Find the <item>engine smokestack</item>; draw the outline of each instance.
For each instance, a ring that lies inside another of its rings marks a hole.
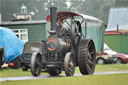
[[[51,30],[56,30],[56,13],[57,7],[50,7],[50,14],[51,26]]]

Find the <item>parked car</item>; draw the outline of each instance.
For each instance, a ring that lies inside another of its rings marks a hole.
[[[119,64],[127,64],[128,62],[128,54],[117,53],[116,56],[117,56],[117,60],[116,63]]]
[[[128,54],[119,53],[113,50],[106,44],[104,44],[104,52],[105,52],[110,55],[112,55],[116,57],[117,57],[116,63],[119,64],[124,64],[128,63]]]
[[[111,55],[106,53],[102,53],[102,54],[97,56],[96,61],[97,64],[107,64],[116,63],[117,59],[118,58],[114,55]]]
[[[104,53],[102,53],[99,55],[97,55],[96,62],[98,64],[107,64],[116,63],[117,59],[116,54],[118,53],[110,49],[107,45],[108,44],[104,44]]]
[[[104,53],[102,53],[102,54],[97,56],[96,61],[97,64],[101,64],[112,63],[120,64],[124,64],[128,63],[128,54],[119,53],[113,50],[106,44],[104,44]]]

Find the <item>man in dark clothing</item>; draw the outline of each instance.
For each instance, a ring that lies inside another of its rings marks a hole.
[[[4,48],[0,47],[0,70],[2,70],[1,65],[2,67],[3,62],[2,61],[4,54]]]

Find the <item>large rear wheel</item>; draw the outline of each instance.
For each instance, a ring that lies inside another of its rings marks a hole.
[[[69,53],[66,53],[64,60],[64,67],[66,76],[73,76],[75,71],[75,58],[72,52],[67,52]]]
[[[80,41],[78,55],[78,63],[81,74],[85,75],[92,74],[93,74],[93,73],[95,69],[96,55],[95,46],[93,41],[92,40],[88,40],[84,39]]]
[[[42,66],[42,61],[40,53],[36,52],[35,51],[32,55],[31,60],[31,72],[33,76],[39,76],[41,72]]]

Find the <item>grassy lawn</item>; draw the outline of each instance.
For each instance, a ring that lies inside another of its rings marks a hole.
[[[119,71],[128,70],[128,64],[122,64],[120,65],[96,65],[96,67],[95,72],[99,72],[112,71]],[[5,69],[2,71],[0,71],[0,77],[11,77],[22,76],[26,76],[31,75],[30,69],[29,71],[27,71],[23,72],[22,69],[16,69],[18,70],[10,69]],[[77,66],[75,73],[79,73],[79,69]],[[45,74],[45,75],[48,73],[42,73],[42,75]],[[63,73],[64,73],[64,72],[63,71]]]
[[[43,79],[31,80],[27,80],[15,81],[11,81],[1,82],[0,81],[1,85],[28,85],[26,84],[33,85],[128,85],[128,74],[113,74],[109,75],[94,75],[96,76],[92,75],[84,76],[80,76],[64,77],[59,77],[47,79]]]
[[[128,64],[123,64],[117,65],[119,64],[116,64],[112,65],[96,65],[96,67],[95,71],[98,72],[112,71],[121,71],[128,70]]]
[[[1,79],[3,77],[11,77],[24,76],[28,76],[32,75],[30,69],[27,71],[22,71],[22,69],[5,69],[2,71],[0,71],[0,75]],[[46,75],[48,73],[41,73],[41,75],[45,74]]]

